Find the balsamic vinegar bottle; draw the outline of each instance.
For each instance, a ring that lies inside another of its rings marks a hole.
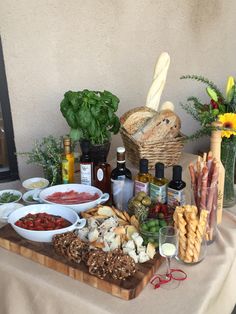
[[[177,165],[173,166],[173,175],[172,179],[169,183],[167,189],[167,197],[168,205],[172,206],[170,207],[181,206],[185,204],[185,192],[184,190],[186,186],[186,184],[182,179],[182,168],[180,165]]]
[[[168,181],[164,176],[164,164],[159,162],[155,164],[155,177],[153,177],[151,182],[150,185],[150,194],[151,200],[155,203],[159,202],[160,203],[165,204],[167,201],[167,185]]]

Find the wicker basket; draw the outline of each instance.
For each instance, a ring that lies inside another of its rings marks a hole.
[[[131,161],[133,165],[139,167],[139,161],[141,158],[145,158],[149,160],[149,168],[152,169],[155,167],[155,162],[162,162],[166,167],[171,166],[177,164],[181,154],[184,144],[185,136],[180,133],[178,137],[172,139],[168,139],[168,141],[153,141],[141,143],[134,140],[125,130],[126,129],[121,128],[120,133],[126,150],[126,154],[127,158]]]

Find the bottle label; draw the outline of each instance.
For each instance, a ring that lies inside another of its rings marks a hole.
[[[67,160],[63,160],[62,163],[62,178],[63,184],[68,184],[69,182],[69,161]]]
[[[168,187],[167,197],[168,199],[168,205],[170,205],[172,207],[178,206],[182,206],[185,205],[185,196],[184,189],[180,190],[176,190]]]
[[[104,173],[102,169],[100,167],[97,171],[97,175],[96,173],[97,177],[97,180],[101,182],[104,178]]]
[[[135,195],[139,192],[143,191],[144,192],[147,194],[149,194],[149,182],[145,183],[137,180],[135,180],[134,190]]]
[[[80,170],[81,180],[81,184],[90,185],[92,184],[92,164],[88,163],[84,164],[86,163],[80,163]]]
[[[166,184],[159,186],[155,184],[151,183],[150,184],[150,197],[153,202],[156,203],[158,202],[164,204],[167,202],[167,184]]]

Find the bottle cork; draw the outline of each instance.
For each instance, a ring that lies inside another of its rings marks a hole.
[[[218,121],[216,121],[211,124],[214,129],[213,128],[211,135],[210,145],[210,149],[212,152],[212,156],[218,161],[219,165],[219,169],[218,188],[217,211],[217,224],[220,224],[222,220],[223,201],[224,191],[225,171],[224,167],[221,161],[221,140],[222,142],[221,135],[221,130],[218,128],[222,127],[222,123]]]

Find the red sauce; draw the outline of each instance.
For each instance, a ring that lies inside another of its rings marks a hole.
[[[36,214],[28,214],[17,221],[15,223],[16,226],[26,229],[30,230],[41,231],[55,230],[65,228],[73,224],[60,216],[58,216],[46,213],[38,213]]]

